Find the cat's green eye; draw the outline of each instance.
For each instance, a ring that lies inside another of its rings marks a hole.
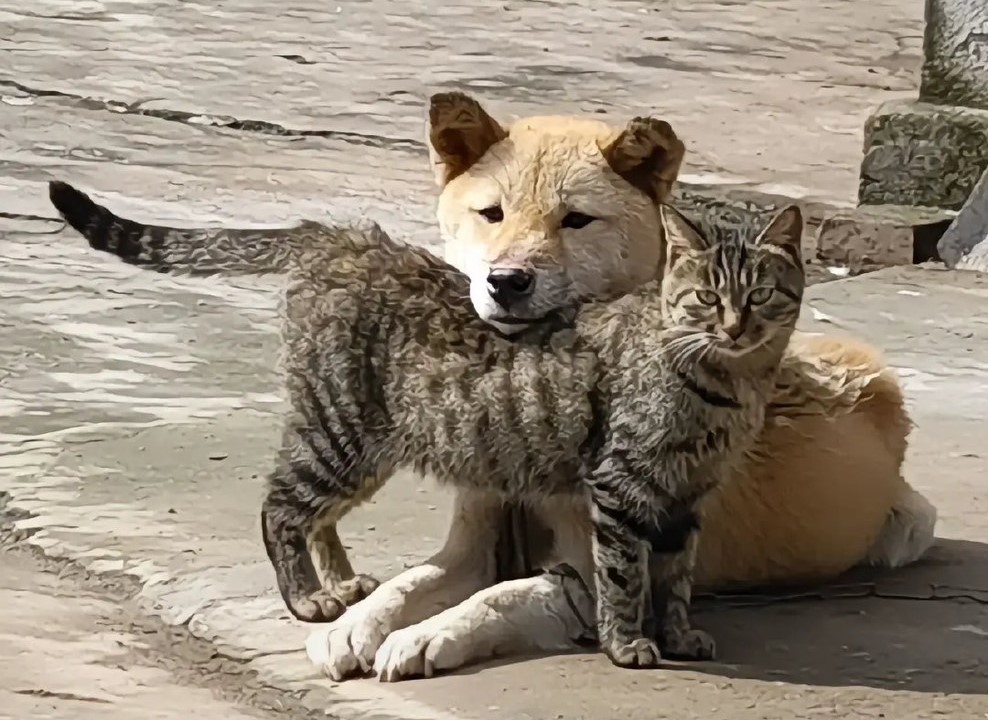
[[[710,306],[713,306],[719,304],[719,297],[715,292],[708,290],[696,290],[695,292],[696,296],[700,303]]]
[[[768,287],[758,287],[751,291],[748,296],[748,299],[751,305],[761,305],[767,303],[771,298],[774,292],[774,288]]]

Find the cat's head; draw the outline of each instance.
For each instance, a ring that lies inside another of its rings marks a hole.
[[[663,312],[676,351],[674,356],[686,360],[701,359],[722,365],[768,363],[785,348],[799,315],[805,280],[801,256],[802,215],[795,205],[782,209],[762,228],[722,228],[716,233],[706,234],[671,206],[663,206],[661,212],[667,254],[662,286]]]

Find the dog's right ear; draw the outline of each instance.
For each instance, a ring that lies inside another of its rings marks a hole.
[[[637,117],[609,144],[601,148],[602,154],[612,169],[627,181],[650,197],[654,202],[662,203],[667,201],[679,172],[685,153],[685,147],[668,122],[651,117]]]
[[[477,100],[461,92],[450,92],[431,95],[428,109],[428,126],[426,142],[437,184],[442,187],[467,170],[483,156],[491,146],[507,137],[507,132],[484,109]]]

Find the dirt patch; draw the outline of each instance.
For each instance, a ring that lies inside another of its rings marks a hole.
[[[139,642],[118,644],[119,652],[114,652],[111,662],[121,667],[148,667],[166,671],[179,685],[206,689],[219,699],[235,705],[246,713],[259,717],[326,718],[326,713],[305,707],[301,700],[303,693],[291,693],[269,686],[244,662],[223,655],[210,643],[193,636],[184,625],[170,626],[142,612],[135,599],[140,589],[136,580],[111,573],[92,574],[71,561],[53,559],[23,542],[31,533],[14,529],[13,522],[26,514],[11,511],[6,507],[7,497],[0,492],[0,556],[8,554],[10,562],[20,567],[31,566],[57,582],[56,596],[75,606],[81,597],[105,601],[113,608],[101,613],[96,630],[102,633],[119,633],[137,638]],[[90,697],[38,688],[28,688],[11,692],[54,700],[107,703],[97,697]]]

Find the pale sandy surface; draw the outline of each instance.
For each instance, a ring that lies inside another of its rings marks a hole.
[[[334,687],[314,679],[299,649],[305,630],[286,620],[258,540],[257,497],[277,437],[276,288],[272,283],[208,284],[141,273],[88,252],[77,237],[50,223],[42,182],[57,175],[94,190],[123,212],[152,220],[272,223],[294,218],[371,214],[390,229],[432,242],[429,180],[419,139],[422,99],[435,87],[471,88],[503,112],[603,110],[615,118],[648,109],[663,111],[689,139],[693,180],[730,182],[844,202],[853,199],[863,118],[881,99],[913,93],[922,11],[918,2],[608,3],[507,2],[444,5],[442,19],[430,19],[422,3],[269,4],[44,2],[0,8],[0,249],[0,489],[43,551],[79,562],[89,582],[108,584],[101,603],[118,603],[122,573],[141,579],[140,606],[214,644],[218,658],[241,658],[273,689],[305,694],[310,706],[352,718],[704,718],[731,720],[810,717],[981,718],[988,712],[985,458],[988,292],[974,280],[921,271],[894,271],[814,289],[806,321],[828,330],[838,325],[877,342],[904,371],[917,424],[908,477],[941,507],[943,542],[922,567],[878,581],[879,596],[742,608],[705,606],[702,620],[722,638],[723,662],[670,672],[620,673],[596,656],[539,659],[393,687],[359,680]],[[19,567],[7,592],[5,632],[20,638],[0,651],[0,688],[40,687],[62,693],[61,674],[37,664],[48,648],[85,664],[105,638],[92,626],[105,607],[76,603],[61,619],[49,599],[50,567]],[[359,566],[386,575],[437,546],[445,527],[447,498],[411,478],[401,478],[378,501],[346,521],[344,532]],[[155,676],[155,691],[104,710],[128,712],[140,701],[164,718],[200,696],[173,690],[171,674]],[[230,669],[177,653],[209,685],[228,687]],[[76,645],[53,646],[26,626],[59,626],[69,626]],[[245,709],[202,705],[204,719]],[[43,708],[21,704],[14,717],[45,717]],[[263,121],[221,130],[200,122]],[[144,677],[136,659],[123,664],[130,678]],[[68,664],[70,674],[100,673]]]
[[[180,631],[156,630],[121,594],[80,579],[77,573],[52,563],[40,563],[29,554],[6,548],[0,550],[0,637],[0,719],[44,718],[48,720],[183,720],[196,716],[210,720],[273,720],[285,701],[269,690],[249,704],[240,701],[245,694],[244,678],[215,672],[208,682],[200,682],[190,667],[231,669],[231,665],[216,661],[207,643],[177,639]],[[291,708],[298,718],[305,710],[295,705]]]

